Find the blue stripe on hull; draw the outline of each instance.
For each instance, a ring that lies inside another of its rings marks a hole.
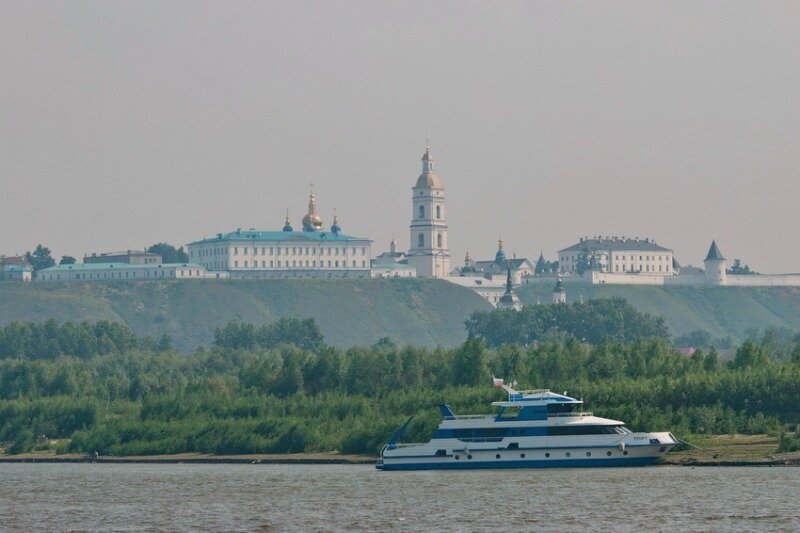
[[[375,467],[382,470],[413,470],[456,469],[490,469],[513,468],[529,468],[600,467],[645,466],[654,463],[659,457],[635,457],[631,458],[591,459],[564,459],[491,462],[492,461],[468,461],[470,460],[447,462],[380,464]]]

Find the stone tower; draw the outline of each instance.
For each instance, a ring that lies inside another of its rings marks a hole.
[[[447,225],[445,219],[445,201],[444,190],[438,177],[435,173],[433,165],[434,159],[428,146],[422,160],[422,172],[412,190],[412,221],[410,225],[410,249],[408,255],[408,265],[416,267],[418,276],[425,277],[444,277],[450,274],[450,260],[451,256],[447,240]]]
[[[712,242],[706,258],[705,257],[704,263],[706,274],[709,283],[713,285],[719,285],[723,286],[727,284],[727,275],[726,271],[727,265],[727,261],[722,255],[714,239]]]

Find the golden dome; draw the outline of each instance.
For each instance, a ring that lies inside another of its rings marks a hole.
[[[431,188],[440,189],[442,188],[441,183],[433,168],[433,164],[434,158],[430,151],[428,146],[422,159],[423,165],[422,173],[419,177],[414,188]]]
[[[303,217],[302,221],[303,231],[318,231],[322,229],[323,225],[322,218],[316,213],[316,199],[315,195],[312,191],[309,196],[308,213]]]

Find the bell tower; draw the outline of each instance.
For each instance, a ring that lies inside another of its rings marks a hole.
[[[412,190],[412,221],[410,225],[410,249],[408,255],[408,265],[416,267],[418,277],[444,277],[450,275],[450,252],[447,240],[447,225],[445,219],[445,199],[444,190],[438,177],[434,171],[434,159],[428,146],[422,158],[422,172]]]

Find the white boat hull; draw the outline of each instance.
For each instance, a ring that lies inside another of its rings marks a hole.
[[[409,444],[390,449],[385,447],[375,467],[384,470],[472,469],[491,468],[536,468],[644,466],[654,463],[678,443],[670,433],[651,433],[646,434],[633,434],[625,442],[603,445],[534,447],[528,448],[486,447],[469,447],[462,443],[445,450],[445,454],[441,455],[442,443]]]

